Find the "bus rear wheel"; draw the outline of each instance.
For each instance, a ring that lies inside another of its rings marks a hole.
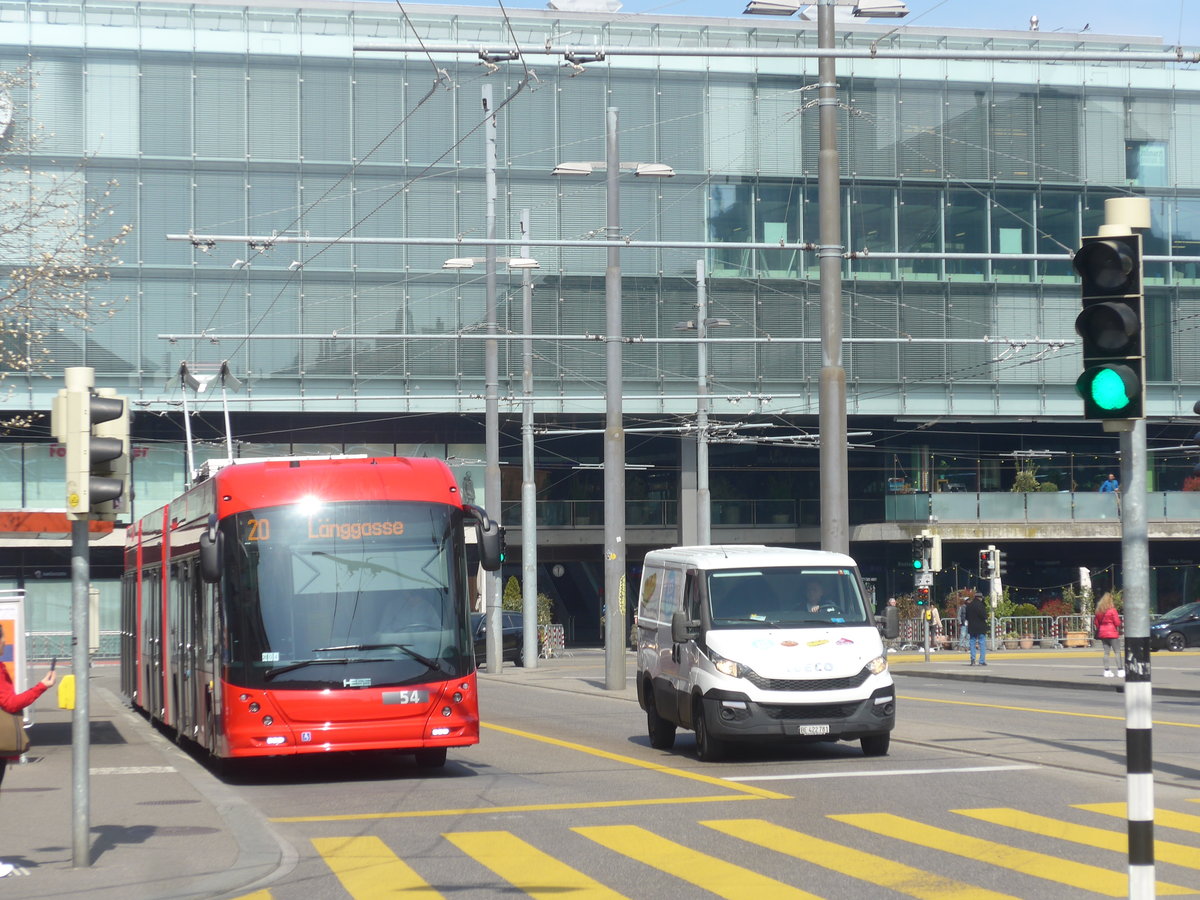
[[[420,768],[439,768],[445,765],[447,758],[447,748],[442,747],[440,748],[428,748],[415,751],[415,759],[416,765]]]

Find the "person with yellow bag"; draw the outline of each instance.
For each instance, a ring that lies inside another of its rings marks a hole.
[[[8,761],[12,759],[19,759],[27,744],[19,714],[55,683],[56,673],[53,668],[33,687],[21,693],[17,693],[6,664],[0,663],[0,708],[3,712],[0,717],[8,721],[0,723],[0,729],[4,732],[0,739],[0,783],[2,783]],[[9,875],[14,870],[14,865],[0,861],[0,878]],[[4,657],[5,641],[4,626],[0,624],[0,660]]]

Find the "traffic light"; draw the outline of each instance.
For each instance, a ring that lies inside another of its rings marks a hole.
[[[1075,327],[1082,340],[1083,370],[1076,383],[1076,389],[1084,401],[1084,414],[1087,419],[1122,420],[1144,418],[1144,301],[1142,279],[1142,237],[1137,234],[1083,238],[1081,247],[1074,255],[1073,264],[1082,281],[1082,311],[1078,314]]]
[[[66,448],[66,508],[68,520],[78,520],[92,518],[112,520],[128,501],[129,430],[127,404],[110,389],[93,390],[92,386],[93,370],[89,368],[67,369],[67,387],[58,391],[52,410],[52,428],[56,437]]]
[[[998,577],[1004,577],[1007,573],[1006,555],[1005,551],[998,549],[993,550],[995,572]]]
[[[507,528],[501,525],[499,528],[499,560],[502,565],[505,562],[507,553],[507,542],[506,538]]]
[[[916,589],[916,603],[918,607],[924,607],[928,605],[930,596],[930,589],[927,587],[920,587]]]
[[[932,562],[932,538],[928,535],[923,534],[913,537],[911,547],[912,568],[916,572],[922,572],[933,571]]]
[[[993,556],[994,549],[990,548],[979,550],[979,578],[989,580],[995,577],[996,574],[995,563]]]

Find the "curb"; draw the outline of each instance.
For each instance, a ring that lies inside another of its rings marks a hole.
[[[899,676],[973,682],[1030,686],[1042,688],[1085,690],[1124,693],[1124,680],[1109,684],[1102,682],[1093,683],[1022,677],[1006,676],[999,674],[958,673],[946,671],[917,671],[891,668],[892,676]],[[1197,697],[1197,691],[1182,688],[1164,687],[1155,687],[1151,681],[1153,696],[1193,698]]]

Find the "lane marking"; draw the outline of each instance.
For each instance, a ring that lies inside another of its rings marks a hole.
[[[537,900],[560,900],[565,896],[582,900],[625,900],[625,896],[610,889],[588,876],[505,831],[451,832],[443,835],[461,850],[520,890]],[[394,897],[397,892],[390,892],[388,896]]]
[[[89,769],[89,775],[131,775],[164,774],[176,773],[177,769],[171,766],[138,766],[136,767],[95,767]]]
[[[763,799],[793,799],[790,795],[778,793],[754,787],[738,785],[726,779],[681,769],[606,751],[576,743],[493,724],[483,723],[481,727],[507,734],[563,748],[659,773],[696,781],[706,784],[742,791]]]
[[[822,900],[817,896],[744,867],[705,854],[636,826],[614,825],[577,827],[572,830],[609,849],[673,876],[727,900],[762,900],[765,896],[775,900]]]
[[[1200,834],[1200,816],[1155,808],[1154,813],[1154,819],[1155,825]],[[1075,808],[1127,820],[1127,806],[1125,802],[1114,802],[1110,803],[1076,804]],[[1200,802],[1200,799],[1190,799],[1189,802]]]
[[[404,862],[377,836],[362,837],[320,838],[311,840],[313,845],[348,893],[356,900],[382,900],[400,895],[419,898],[442,898],[442,894],[432,887]]]
[[[741,778],[728,778],[727,781],[736,782],[794,780],[802,780],[834,778],[872,777],[906,775],[942,775],[951,774],[1025,770],[1042,768],[1035,764],[1011,764],[1005,765],[926,769],[910,769],[867,771],[833,772],[755,776],[748,776]]]
[[[1127,855],[1129,846],[1127,833],[1073,823],[1023,811],[1005,808],[983,808],[979,809],[957,809],[952,812],[979,820],[1030,833],[1042,835],[1073,843],[1096,847]],[[1154,860],[1194,869],[1200,869],[1200,849],[1167,841],[1153,840]]]
[[[705,821],[700,824],[754,845],[812,863],[859,880],[924,900],[1016,900],[1011,896],[951,879],[906,865],[902,863],[786,828],[763,820],[746,819],[740,820]]]
[[[274,823],[302,823],[413,818],[448,816],[482,815],[521,812],[580,810],[687,804],[732,802],[759,799],[746,794],[726,794],[717,796],[679,797],[543,804],[421,810],[413,811],[281,817],[275,817],[268,820]]]
[[[1126,715],[1112,715],[1078,712],[1066,710],[1044,709],[958,700],[897,695],[897,699],[906,701],[967,706],[979,708],[1084,718],[1088,718],[1109,721],[1126,721]],[[1156,726],[1168,726],[1184,728],[1200,728],[1200,723],[1188,723],[1159,720],[1153,720],[1152,724]]]
[[[871,832],[947,853],[1001,867],[1045,880],[1074,887],[1100,895],[1114,897],[1128,897],[1128,877],[1126,872],[1115,872],[1099,867],[1033,851],[1029,851],[930,825],[889,813],[835,814],[827,817]],[[1156,881],[1156,896],[1194,894],[1195,890]]]

